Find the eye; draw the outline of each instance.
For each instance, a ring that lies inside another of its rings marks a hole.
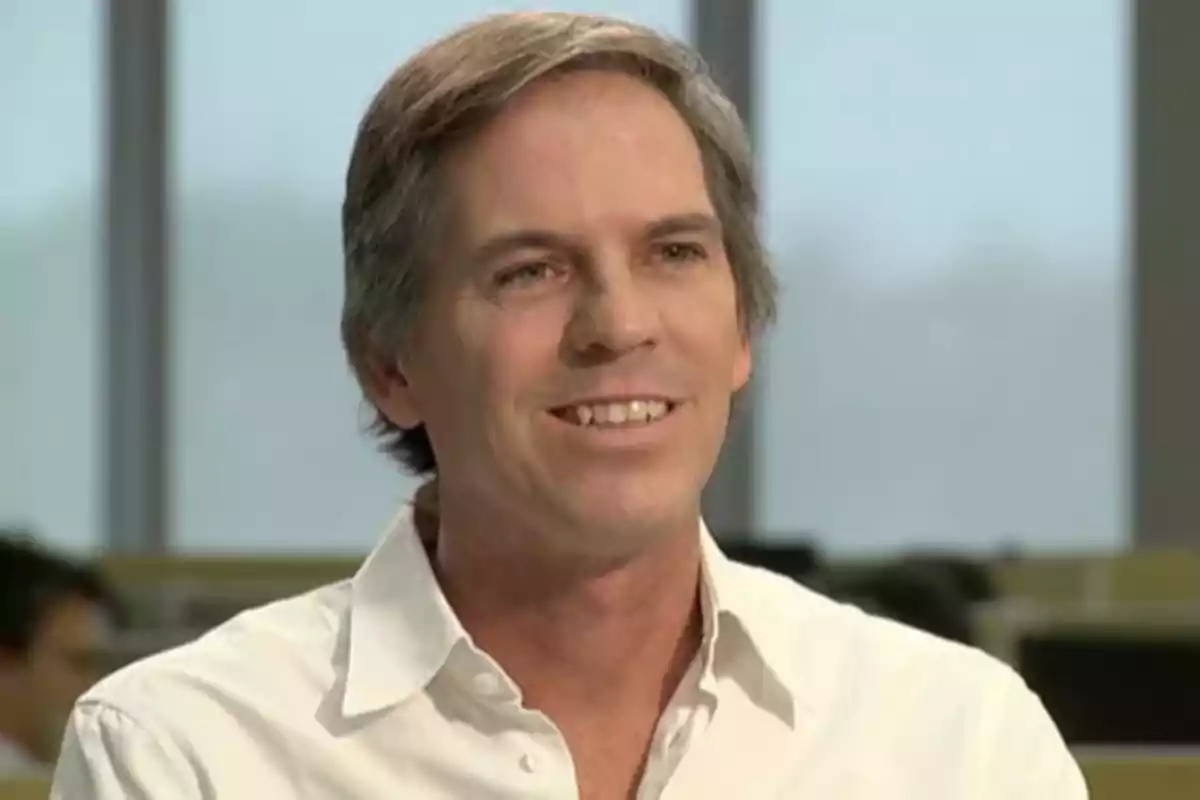
[[[528,262],[506,268],[498,272],[494,279],[495,285],[500,288],[517,288],[534,285],[553,277],[555,273],[554,267],[548,260]]]
[[[703,260],[708,256],[705,249],[701,244],[690,242],[667,242],[658,246],[658,256],[664,262],[670,264],[685,264],[690,262]]]

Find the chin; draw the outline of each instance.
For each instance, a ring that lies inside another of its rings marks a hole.
[[[678,532],[682,526],[694,523],[699,519],[698,502],[687,495],[660,492],[635,491],[623,496],[619,493],[573,499],[569,504],[573,527],[582,535],[593,540],[600,550],[614,549],[625,552],[664,538]]]

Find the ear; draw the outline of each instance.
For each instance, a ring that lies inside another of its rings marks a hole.
[[[363,376],[367,395],[377,409],[391,422],[398,427],[405,430],[415,428],[423,422],[417,401],[399,360],[394,358],[372,357],[364,372]]]
[[[731,381],[731,392],[738,393],[748,382],[752,372],[753,355],[749,337],[743,336],[741,340],[739,350],[734,359]]]

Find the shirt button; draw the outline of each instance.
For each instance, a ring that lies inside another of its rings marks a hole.
[[[525,752],[520,758],[520,768],[527,773],[532,773],[536,771],[537,767],[537,761],[531,753]]]
[[[473,685],[476,692],[482,696],[491,697],[497,695],[500,690],[500,681],[495,675],[489,672],[482,672],[473,677]]]

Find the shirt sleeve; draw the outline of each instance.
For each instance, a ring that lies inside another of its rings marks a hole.
[[[165,797],[174,800],[201,800],[202,794],[196,773],[186,756],[170,739],[149,729],[120,710],[100,703],[80,703],[71,715],[53,778],[50,800],[158,800]]]
[[[986,788],[996,800],[1015,798],[1034,800],[1088,800],[1089,794],[1083,774],[1042,702],[1016,673],[1009,672],[1003,686],[997,693],[1000,704],[996,736],[991,746],[994,767],[984,779],[991,785]]]

